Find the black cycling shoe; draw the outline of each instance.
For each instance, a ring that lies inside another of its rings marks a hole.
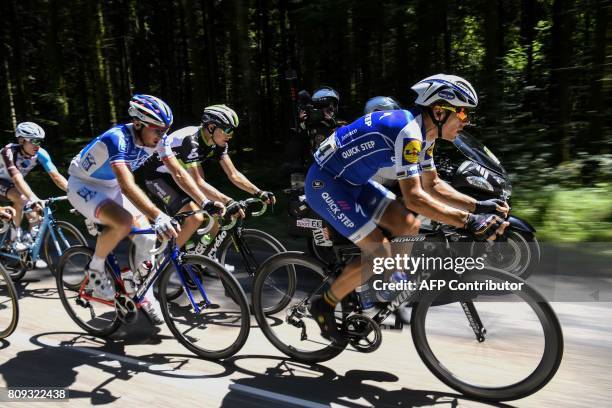
[[[314,320],[317,322],[321,330],[321,336],[330,341],[337,343],[341,343],[343,339],[338,329],[334,314],[334,308],[325,301],[322,296],[316,296],[312,298],[309,307],[309,311]]]

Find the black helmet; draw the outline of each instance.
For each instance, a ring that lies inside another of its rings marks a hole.
[[[400,105],[393,98],[385,96],[377,96],[369,99],[366,103],[364,110],[364,115],[370,113],[377,111],[392,110],[396,110],[401,109]]]
[[[339,93],[330,87],[323,87],[318,89],[313,93],[312,97],[312,101],[315,106],[320,108],[325,107],[332,105],[335,107],[337,107],[339,103]]]

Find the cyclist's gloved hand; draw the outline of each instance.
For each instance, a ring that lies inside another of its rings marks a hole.
[[[237,202],[231,199],[226,204],[226,216],[230,217],[235,215],[241,219],[245,218],[245,213],[243,208],[240,202]]]
[[[465,228],[477,237],[487,239],[494,239],[498,231],[504,224],[503,219],[493,214],[468,214],[468,218],[465,225]]]
[[[14,217],[16,212],[15,209],[9,206],[5,206],[7,207],[0,207],[0,218],[4,221],[9,221]]]
[[[276,201],[275,197],[273,193],[268,191],[261,191],[261,190],[257,192],[254,195],[268,205],[274,205]]]
[[[206,200],[201,204],[201,208],[205,211],[211,216],[218,216],[222,217],[226,212],[226,208],[222,203],[217,201]]]
[[[478,201],[475,203],[475,207],[474,214],[495,214],[505,219],[507,216],[509,211],[509,207],[507,203],[502,200],[498,199],[489,199],[491,200]]]
[[[161,213],[155,218],[153,227],[154,231],[159,235],[168,239],[174,237],[175,239],[178,235],[178,231],[180,231],[180,226],[173,224],[173,219],[164,213]]]

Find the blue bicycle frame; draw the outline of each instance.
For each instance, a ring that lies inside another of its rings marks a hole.
[[[62,251],[58,243],[58,235],[67,248],[69,244],[61,229],[57,229],[53,228],[55,221],[52,210],[49,206],[45,206],[43,210],[43,217],[36,240],[28,250],[30,253],[32,261],[35,262],[40,258],[40,252],[47,230],[49,230],[52,241],[57,251],[58,255],[62,256]],[[21,256],[17,254],[0,251],[0,257],[2,257],[17,260],[17,261],[21,260]],[[10,228],[0,236],[0,247],[10,238],[11,231]],[[64,197],[60,197],[47,200],[50,203],[65,199]]]
[[[160,261],[156,262],[155,268],[148,276],[145,281],[136,292],[133,299],[137,305],[143,301],[145,294],[159,277],[164,269],[172,262],[178,274],[184,289],[196,313],[200,313],[201,309],[207,307],[210,303],[198,274],[194,273],[190,265],[183,264],[181,259],[182,254],[177,246],[174,238],[172,238],[169,243],[162,256]],[[107,261],[110,266],[115,279],[121,286],[125,292],[119,265],[112,251],[107,257]],[[204,305],[199,307],[188,287],[188,285],[184,270],[186,271],[190,279],[195,282],[204,300]],[[154,230],[150,228],[142,229],[136,228],[132,228],[131,235],[151,234],[155,234]]]

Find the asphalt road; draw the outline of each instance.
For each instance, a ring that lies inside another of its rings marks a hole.
[[[175,406],[192,403],[207,407],[218,406],[398,406],[489,406],[466,398],[445,386],[430,373],[418,357],[407,329],[400,333],[385,331],[383,345],[373,354],[362,354],[349,349],[338,357],[324,364],[308,365],[288,360],[273,347],[255,326],[252,330],[247,343],[238,355],[223,362],[212,362],[196,358],[173,338],[165,326],[157,334],[144,318],[107,339],[96,338],[82,332],[69,318],[58,299],[54,281],[47,270],[30,271],[19,285],[21,318],[17,330],[7,339],[0,342],[0,387],[66,387],[70,393],[70,405],[81,406],[110,404],[148,406]],[[606,406],[612,398],[609,370],[612,359],[612,302],[558,302],[553,304],[563,327],[565,339],[564,359],[554,379],[536,394],[524,399],[510,402],[507,406],[533,407],[562,406]],[[13,402],[4,406],[31,406],[30,402]],[[455,345],[451,336],[446,345],[450,351]],[[46,406],[66,406],[66,403],[50,402]]]

